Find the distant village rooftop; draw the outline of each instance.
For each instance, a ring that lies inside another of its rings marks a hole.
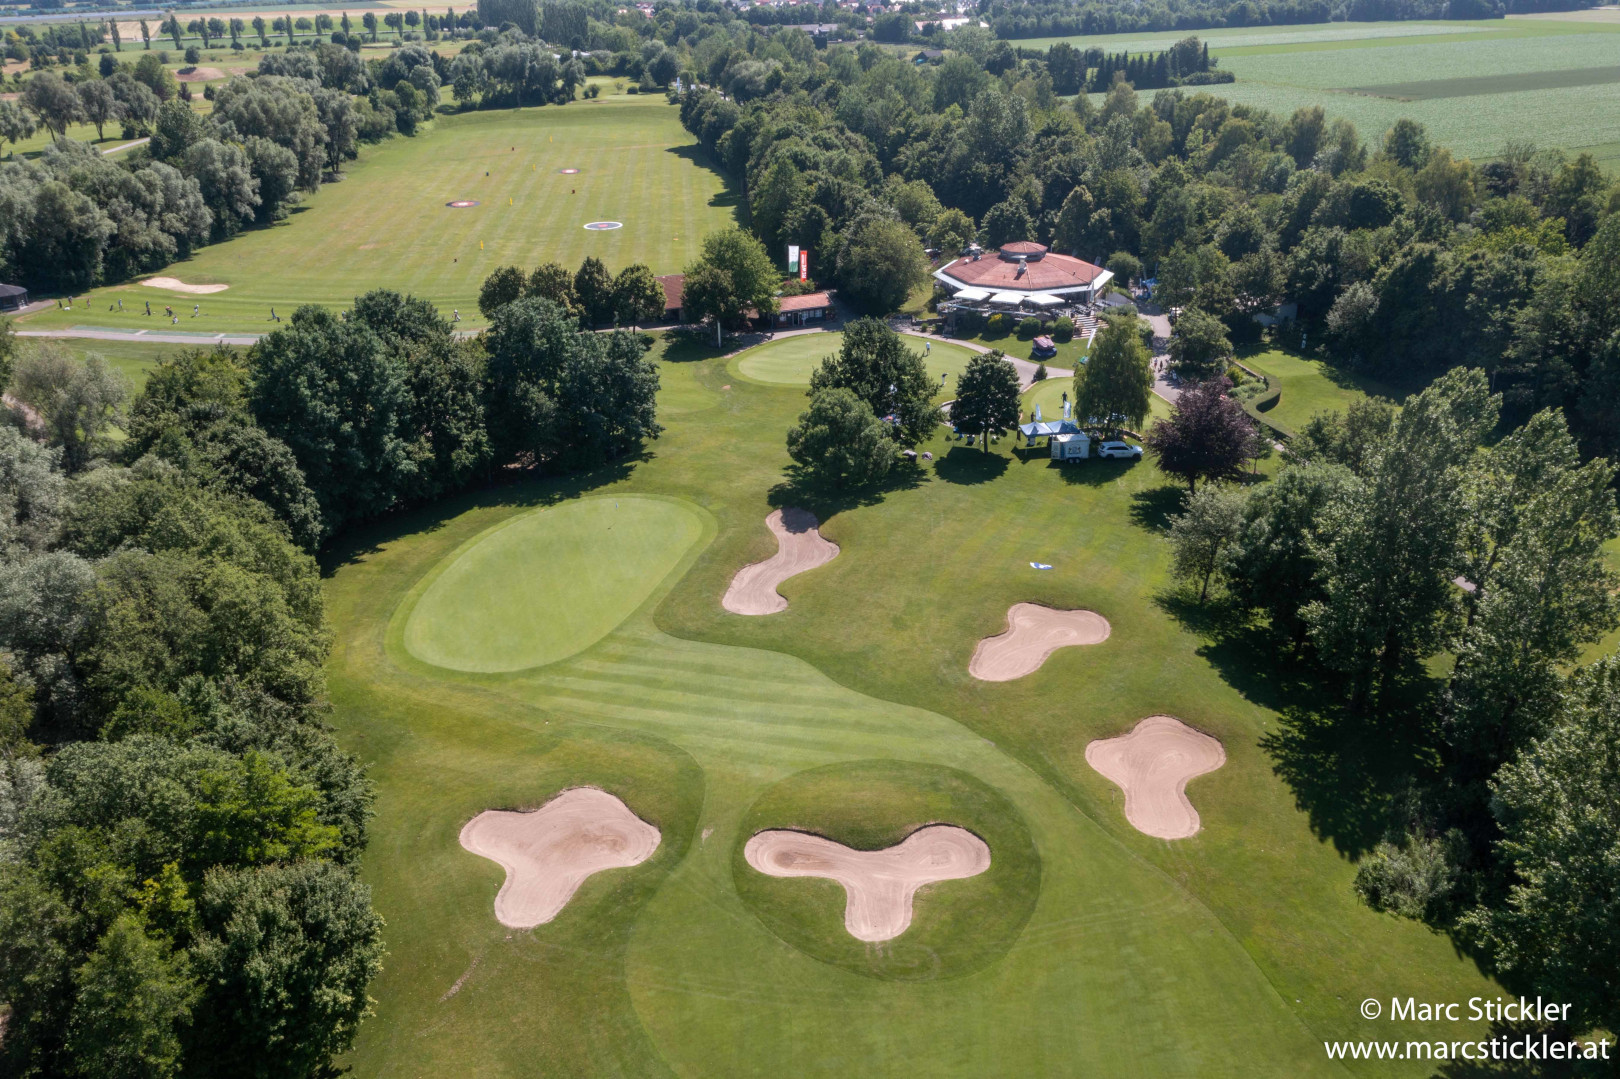
[[[1039,294],[1063,297],[1071,301],[1090,301],[1114,278],[1112,272],[1075,257],[1053,253],[1044,245],[1028,241],[1006,243],[997,251],[957,258],[932,275],[953,293],[970,293],[964,299],[973,298],[982,293],[1013,293],[1025,298]]]

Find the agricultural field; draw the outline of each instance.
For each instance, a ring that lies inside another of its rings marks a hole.
[[[476,298],[483,279],[497,266],[556,260],[573,270],[589,254],[602,259],[611,271],[642,261],[659,274],[678,272],[697,254],[703,235],[736,222],[736,200],[702,161],[691,137],[680,126],[676,109],[659,96],[625,95],[555,107],[442,115],[416,138],[397,138],[363,151],[342,182],[325,184],[283,222],[204,249],[159,273],[189,286],[225,284],[226,290],[199,294],[130,283],[96,290],[75,300],[74,311],[51,309],[23,320],[29,329],[114,328],[132,333],[160,328],[164,306],[173,306],[181,331],[203,333],[273,330],[272,309],[283,319],[302,302],[342,308],[360,291],[388,287],[432,300],[446,317],[458,310],[464,328],[481,324]],[[586,224],[617,223],[616,229],[588,230]],[[121,298],[125,311],[108,312]],[[155,316],[143,315],[149,301]]]
[[[1620,166],[1620,21],[1548,17],[1464,23],[1334,24],[1328,27],[1232,29],[1197,32],[1223,67],[1237,75],[1236,83],[1209,88],[1217,96],[1287,115],[1301,106],[1322,105],[1332,117],[1348,118],[1372,141],[1403,116],[1425,124],[1434,140],[1460,155],[1482,160],[1498,154],[1508,140],[1528,140],[1539,147],[1592,152],[1607,170]],[[1132,52],[1162,49],[1183,35],[1156,34],[1062,39],[1080,46]]]
[[[1045,455],[930,441],[935,459],[893,480],[881,500],[820,494],[783,480],[782,432],[804,406],[801,387],[737,377],[752,357],[708,358],[688,345],[661,346],[663,436],[639,459],[563,480],[517,484],[390,520],[329,554],[328,613],[338,643],[329,666],[334,728],[370,766],[380,794],[365,872],[387,925],[388,960],[350,1064],[357,1074],[914,1075],[1116,1075],[1154,1060],[1156,1076],[1345,1075],[1324,1059],[1321,1040],[1383,1034],[1355,1009],[1373,991],[1448,1001],[1496,991],[1442,936],[1360,906],[1349,883],[1387,790],[1336,793],[1302,778],[1353,749],[1316,744],[1306,721],[1312,687],[1270,680],[1274,657],[1230,640],[1218,646],[1174,617],[1162,524],[1181,496],[1149,462],[1053,466]],[[553,920],[525,930],[500,924],[492,911],[503,869],[457,842],[463,824],[488,809],[532,809],[581,784],[604,788],[660,834],[645,862],[588,877]],[[991,848],[989,871],[918,891],[906,932],[881,945],[859,944],[844,927],[844,892],[829,881],[766,878],[743,855],[749,836],[764,829],[802,829],[868,850],[940,821],[968,829]],[[1189,839],[1155,840],[1125,820],[1119,790],[1085,763],[1086,746],[1165,713],[1222,742],[1226,763],[1186,788],[1203,826]],[[989,683],[968,675],[969,657],[1021,601],[1098,612],[1111,628],[1104,642],[1058,650],[1025,678]],[[779,585],[787,609],[762,618],[728,614],[719,602],[734,574],[777,550],[765,516],[785,504],[809,508],[838,549],[831,562]],[[1351,1069],[1357,1075],[1429,1075],[1429,1070],[1385,1062]],[[1466,1022],[1446,1025],[1445,1037],[1478,1036]]]

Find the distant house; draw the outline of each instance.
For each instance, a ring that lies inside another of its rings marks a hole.
[[[0,310],[17,310],[26,306],[29,302],[29,295],[27,289],[21,286],[6,284],[0,284]]]
[[[663,290],[665,299],[664,322],[684,322],[683,311],[684,274],[661,275],[656,278]]]
[[[937,64],[942,62],[945,54],[943,50],[935,49],[923,49],[916,54],[913,61],[916,64]]]

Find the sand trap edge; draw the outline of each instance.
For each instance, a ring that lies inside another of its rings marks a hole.
[[[976,679],[989,682],[1012,681],[1037,673],[1054,652],[1066,647],[1087,647],[1103,643],[1112,637],[1112,623],[1098,612],[1089,608],[1059,608],[1033,601],[1021,601],[1008,607],[1004,620],[1005,627],[1002,632],[979,639],[968,664],[968,672]],[[1003,677],[983,673],[983,653],[993,642],[1006,638],[1015,631],[1012,624],[1013,612],[1020,606],[1036,607],[1062,614],[1089,614],[1101,621],[1106,631],[1099,640],[1057,645],[1043,653],[1032,669]]]
[[[604,788],[589,783],[559,789],[534,809],[513,809],[501,807],[488,807],[472,815],[458,831],[458,845],[468,853],[499,865],[505,875],[492,903],[492,912],[497,922],[507,928],[529,930],[554,921],[569,905],[579,889],[594,875],[616,868],[631,869],[650,861],[664,842],[663,831],[634,811],[623,799]],[[538,813],[574,791],[591,791],[614,799],[630,817],[653,833],[653,841],[645,856],[627,865],[607,866],[586,873],[575,882],[556,909],[548,916],[534,923],[509,921],[501,916],[501,900],[513,886],[518,868],[498,856],[475,849],[467,844],[467,833],[478,819],[491,812],[523,815]]]
[[[1122,812],[1129,824],[1144,835],[1169,841],[1190,838],[1203,830],[1202,817],[1187,795],[1187,785],[1193,780],[1212,773],[1224,767],[1228,760],[1223,741],[1214,735],[1169,714],[1157,713],[1140,719],[1126,731],[1113,737],[1093,739],[1087,743],[1084,755],[1087,763],[1095,773],[1120,790],[1124,801]],[[1133,816],[1131,810],[1131,789],[1099,768],[1093,756],[1094,750],[1103,745],[1131,738],[1142,725],[1154,719],[1170,720],[1187,731],[1205,738],[1214,743],[1218,758],[1210,766],[1180,777],[1173,789],[1177,799],[1195,824],[1191,831],[1166,834],[1144,828]]]

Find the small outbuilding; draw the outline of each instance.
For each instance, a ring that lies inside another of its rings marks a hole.
[[[29,301],[29,294],[27,289],[21,286],[9,284],[0,284],[0,310],[18,310],[28,305]]]
[[[1090,436],[1082,432],[1062,433],[1050,436],[1048,441],[1051,459],[1062,461],[1084,459],[1090,456]]]

